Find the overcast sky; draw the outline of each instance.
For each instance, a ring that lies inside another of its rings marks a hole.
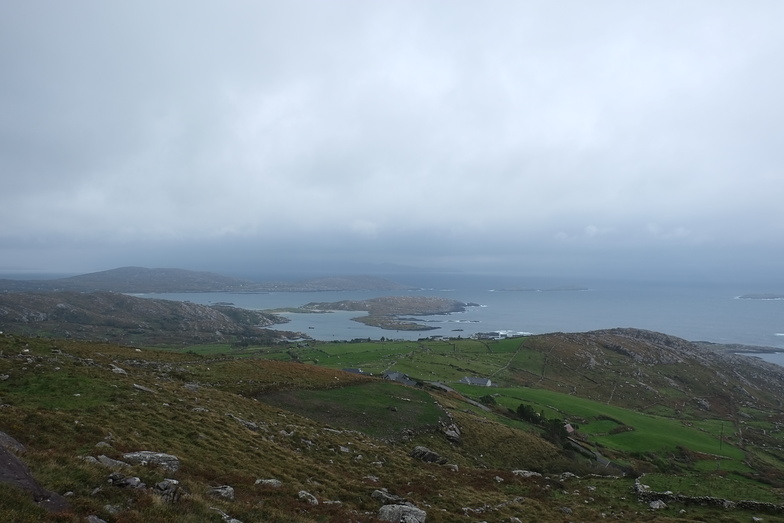
[[[127,265],[257,273],[308,264],[330,271],[346,259],[352,265],[390,263],[461,270],[511,271],[537,275],[758,278],[783,280],[784,230],[784,1],[372,1],[120,2],[4,0],[0,6],[0,271],[88,272]]]

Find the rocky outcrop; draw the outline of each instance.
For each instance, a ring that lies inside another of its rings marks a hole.
[[[408,454],[413,458],[422,461],[431,463],[446,464],[447,460],[434,451],[433,451],[426,447],[422,446],[417,446]]]

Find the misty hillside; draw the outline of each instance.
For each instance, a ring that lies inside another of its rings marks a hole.
[[[227,306],[209,306],[186,302],[140,298],[112,292],[85,293],[69,291],[43,293],[0,293],[0,330],[15,333],[90,340],[103,340],[132,345],[158,345],[170,343],[177,345],[216,342],[264,343],[285,336],[290,333],[263,328],[288,321],[281,316]]]

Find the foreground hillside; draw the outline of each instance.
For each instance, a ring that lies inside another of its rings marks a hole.
[[[239,349],[211,346],[212,355],[134,348],[82,341],[0,335],[0,449],[5,467],[0,473],[0,521],[125,522],[160,521],[210,521],[347,522],[400,521],[404,514],[426,522],[535,521],[753,521],[783,521],[782,393],[775,385],[775,369],[738,362],[727,367],[722,359],[661,334],[625,330],[569,335],[554,335],[490,342],[469,340],[402,342],[258,345]],[[375,374],[396,368],[420,384],[407,386],[365,374],[341,371],[341,367],[360,367]],[[490,377],[499,387],[481,387],[458,383],[465,375]],[[639,407],[638,388],[657,401],[644,409]],[[574,433],[565,433],[565,422],[578,426]]]

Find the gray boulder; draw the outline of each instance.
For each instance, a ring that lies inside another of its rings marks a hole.
[[[164,479],[164,480],[155,484],[153,488],[154,493],[162,498],[164,502],[172,503],[176,503],[181,497],[184,492],[178,481],[173,479]]]
[[[412,505],[404,504],[392,504],[382,506],[378,514],[378,518],[382,521],[397,523],[425,523],[426,519],[426,512]]]
[[[254,484],[269,487],[278,488],[282,486],[282,482],[277,479],[257,479]]]
[[[461,440],[461,432],[459,428],[456,424],[452,423],[452,424],[441,427],[443,432],[449,441],[453,443],[459,444]]]
[[[146,485],[137,477],[129,476],[125,476],[116,472],[114,472],[109,476],[108,481],[111,485],[122,488],[132,488],[143,489]]]
[[[130,467],[128,463],[110,458],[104,455],[100,455],[96,458],[98,462],[108,468],[112,469],[117,470]]]
[[[312,505],[318,505],[319,503],[317,498],[312,494],[304,490],[300,490],[298,494],[299,499],[308,503]]]
[[[421,461],[434,463],[445,464],[447,463],[447,460],[434,451],[431,450],[426,447],[422,446],[417,446],[408,454],[413,458],[417,459]]]
[[[220,485],[222,486],[210,487],[207,490],[207,494],[216,497],[232,500],[234,499],[234,490],[232,486],[226,485]]]

